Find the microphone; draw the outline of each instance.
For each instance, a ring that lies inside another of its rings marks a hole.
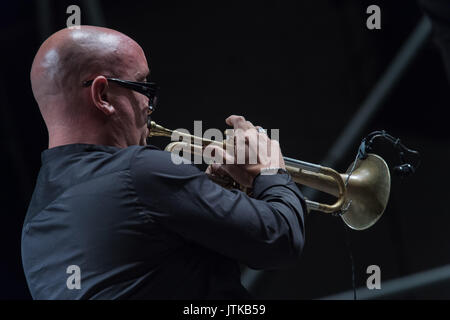
[[[420,164],[420,156],[419,152],[408,148],[401,143],[400,139],[394,137],[383,130],[381,131],[375,131],[371,133],[362,140],[358,150],[357,158],[362,160],[366,158],[368,153],[372,151],[372,145],[376,139],[381,138],[385,141],[390,142],[395,148],[400,158],[401,164],[393,168],[393,173],[398,176],[402,177],[407,177],[413,175]],[[414,155],[417,159],[415,166],[409,163],[405,163],[405,154]]]
[[[403,177],[408,176],[410,176],[415,173],[415,169],[411,164],[407,163],[405,164],[404,164],[394,167],[394,173],[399,176]]]

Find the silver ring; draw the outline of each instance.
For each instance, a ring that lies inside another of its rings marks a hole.
[[[260,127],[258,129],[259,134],[260,133],[267,134],[267,131],[264,129]]]

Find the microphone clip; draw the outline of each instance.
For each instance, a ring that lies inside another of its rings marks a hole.
[[[413,175],[419,167],[421,161],[419,152],[408,148],[402,144],[399,138],[396,138],[386,132],[387,131],[381,130],[383,131],[375,131],[371,133],[363,139],[359,147],[358,152],[358,159],[365,159],[368,153],[372,152],[373,148],[373,144],[375,140],[380,138],[384,141],[390,142],[394,147],[398,154],[400,160],[400,164],[394,167],[393,170],[394,174],[401,177],[401,178]],[[406,160],[408,154],[408,158],[412,156],[416,158],[414,164],[412,164]]]

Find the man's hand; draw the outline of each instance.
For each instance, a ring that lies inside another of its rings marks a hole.
[[[214,153],[217,160],[219,157],[221,164],[213,164],[207,168],[206,173],[222,177],[228,176],[241,185],[247,187],[252,187],[254,178],[266,169],[279,168],[285,169],[285,165],[278,141],[269,139],[268,135],[258,131],[258,128],[241,116],[233,115],[226,119],[226,123],[234,128],[234,138],[231,147],[226,150],[217,146],[211,145],[206,148],[214,149],[208,151]]]

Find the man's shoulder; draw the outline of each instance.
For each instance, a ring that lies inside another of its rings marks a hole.
[[[92,154],[91,157],[105,160],[109,163],[113,163],[117,164],[120,168],[125,169],[129,169],[134,162],[145,159],[146,160],[151,159],[154,161],[160,161],[164,162],[171,155],[166,152],[162,150],[155,146],[151,145],[141,146],[135,145],[120,149],[119,149],[114,152],[109,154],[107,152],[105,157],[97,156],[96,154]]]
[[[145,146],[132,146],[127,148],[125,152],[130,154],[132,162],[139,162],[158,163],[160,162],[165,163],[169,162],[171,158],[171,154],[156,147],[152,145],[147,145]]]
[[[131,147],[130,151],[133,155],[130,162],[130,166],[132,170],[142,174],[142,170],[146,173],[154,173],[178,175],[183,175],[196,174],[200,172],[198,168],[188,163],[177,154],[165,151],[150,145],[146,146],[141,146]]]

